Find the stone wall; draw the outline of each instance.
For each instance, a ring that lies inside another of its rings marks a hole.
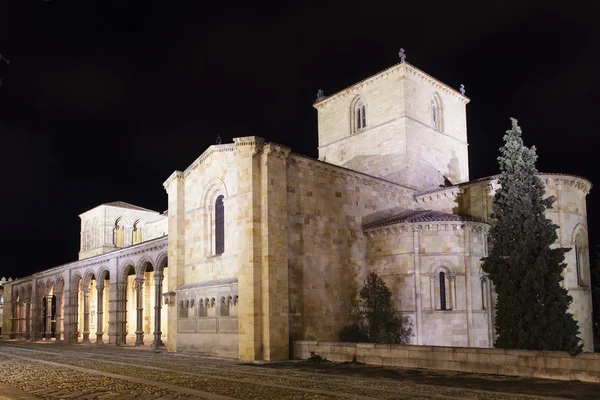
[[[314,104],[318,111],[319,149],[319,159],[421,190],[432,189],[444,184],[444,176],[455,184],[469,180],[465,106],[469,99],[407,63],[401,63],[322,100]],[[359,100],[365,104],[366,116],[366,127],[359,129],[355,127],[355,105]],[[440,121],[437,127],[432,117],[432,100],[436,98]]]
[[[578,322],[585,351],[593,351],[592,307],[589,246],[588,241],[586,199],[592,184],[584,178],[569,175],[544,173],[539,176],[544,182],[547,196],[555,196],[553,208],[546,211],[546,216],[558,225],[556,246],[572,249],[565,256],[566,267],[563,273],[563,285],[574,299],[569,309]],[[485,221],[491,221],[494,194],[499,186],[496,176],[470,182],[460,185],[420,194],[415,197],[419,208],[435,210],[478,217]],[[579,256],[576,255],[576,244]]]
[[[462,221],[458,217],[456,221],[445,221],[383,225],[365,229],[369,239],[367,254],[369,270],[377,272],[391,290],[398,309],[412,319],[414,335],[410,343],[421,345],[491,347],[492,322],[489,314],[491,299],[489,285],[481,280],[481,259],[485,254],[485,234],[489,225],[475,222]],[[444,272],[444,310],[441,305],[440,272]]]
[[[146,224],[167,219],[163,215],[149,210],[139,209],[126,203],[122,203],[125,207],[109,205],[122,202],[116,202],[101,205],[85,212],[80,215],[81,221],[79,260],[85,259],[112,251],[119,247],[126,247],[140,242],[134,238],[134,229],[141,231],[140,238],[144,241],[152,240],[166,233],[166,221],[160,229],[148,229]],[[114,232],[116,224],[123,228],[123,241],[122,246],[116,246]]]
[[[456,347],[414,346],[313,341],[295,341],[294,346],[294,359],[308,359],[313,352],[332,361],[341,362],[352,361],[353,357],[359,362],[375,365],[408,368],[420,368],[527,377],[567,380],[575,380],[600,383],[600,354],[583,353],[573,357],[565,352],[487,349]]]
[[[367,242],[362,230],[362,225],[397,212],[408,210],[414,202],[412,190],[339,167],[296,155],[290,154],[287,167],[287,223],[289,270],[289,314],[291,340],[308,339],[318,339],[337,340],[339,331],[348,323],[352,304],[356,297],[360,284],[365,278],[368,271],[366,256]]]

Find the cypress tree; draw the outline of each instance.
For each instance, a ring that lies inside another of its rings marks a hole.
[[[512,129],[506,131],[498,159],[501,172],[499,180],[500,187],[493,198],[493,214],[494,222],[490,231],[490,248],[488,256],[484,258],[482,268],[494,284],[497,295],[495,324],[497,337],[495,347],[517,349],[568,351],[573,354],[581,351],[578,326],[572,315],[567,311],[572,299],[567,290],[561,286],[562,272],[565,268],[564,255],[569,249],[551,247],[557,239],[556,226],[545,215],[545,211],[553,206],[554,198],[544,198],[545,190],[535,165],[537,158],[535,146],[528,148],[523,144],[522,133],[516,119],[512,118]]]

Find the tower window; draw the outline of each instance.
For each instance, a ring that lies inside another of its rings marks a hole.
[[[352,132],[354,133],[359,132],[367,128],[366,107],[365,103],[361,98],[359,100],[355,102],[352,110],[353,116],[353,127]]]
[[[443,130],[442,117],[442,106],[441,99],[436,92],[431,100],[431,123],[433,128],[437,130]]]
[[[225,196],[221,195],[217,197],[215,205],[215,254],[218,255],[224,253],[224,205],[223,200]]]
[[[440,309],[442,310],[446,310],[446,290],[445,277],[445,273],[440,271],[439,275],[440,299]]]

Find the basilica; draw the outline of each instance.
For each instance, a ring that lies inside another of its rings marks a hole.
[[[318,160],[291,152],[290,148],[254,136],[233,138],[233,143],[211,145],[183,171],[174,171],[163,184],[169,199],[167,211],[159,212],[119,201],[99,205],[81,214],[80,250],[78,260],[4,283],[4,309],[2,325],[3,338],[144,346],[249,360],[283,360],[291,358],[292,342],[302,340],[339,341],[338,332],[348,323],[356,296],[367,274],[375,270],[391,290],[398,310],[411,319],[414,333],[410,343],[420,345],[492,348],[494,340],[495,287],[481,270],[481,258],[486,256],[492,198],[498,186],[497,176],[471,180],[468,166],[467,99],[463,89],[455,90],[403,60],[396,65],[326,97],[321,90],[314,104],[318,120]],[[546,216],[559,226],[556,245],[568,248],[563,284],[573,298],[570,309],[579,325],[584,350],[592,351],[592,316],[586,202],[592,184],[584,178],[560,173],[540,173],[547,192],[557,200]]]

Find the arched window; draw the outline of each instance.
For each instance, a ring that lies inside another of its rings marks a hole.
[[[442,310],[446,310],[446,292],[445,273],[440,271],[439,275],[440,299],[440,309]]]
[[[124,227],[122,224],[120,225],[121,221],[117,220],[115,224],[113,237],[114,245],[117,247],[124,247]]]
[[[142,232],[143,232],[142,227],[143,223],[140,220],[136,221],[133,228],[132,239],[132,244],[137,244],[142,242],[143,241]]]
[[[225,196],[221,195],[217,197],[215,204],[215,254],[218,255],[224,253],[224,245],[225,233],[224,231],[225,227],[224,220],[225,222],[224,209],[224,205],[223,200]]]
[[[587,233],[583,227],[580,224],[575,231],[573,242],[575,261],[575,267],[577,286],[584,287],[589,284],[589,279],[587,271],[589,270],[588,249]]]
[[[366,129],[367,125],[366,109],[366,105],[364,99],[358,98],[353,101],[351,109],[352,118],[351,119],[351,132],[356,133]]]
[[[436,92],[431,99],[431,124],[434,129],[439,130],[443,130],[443,121],[442,104],[440,96]]]

